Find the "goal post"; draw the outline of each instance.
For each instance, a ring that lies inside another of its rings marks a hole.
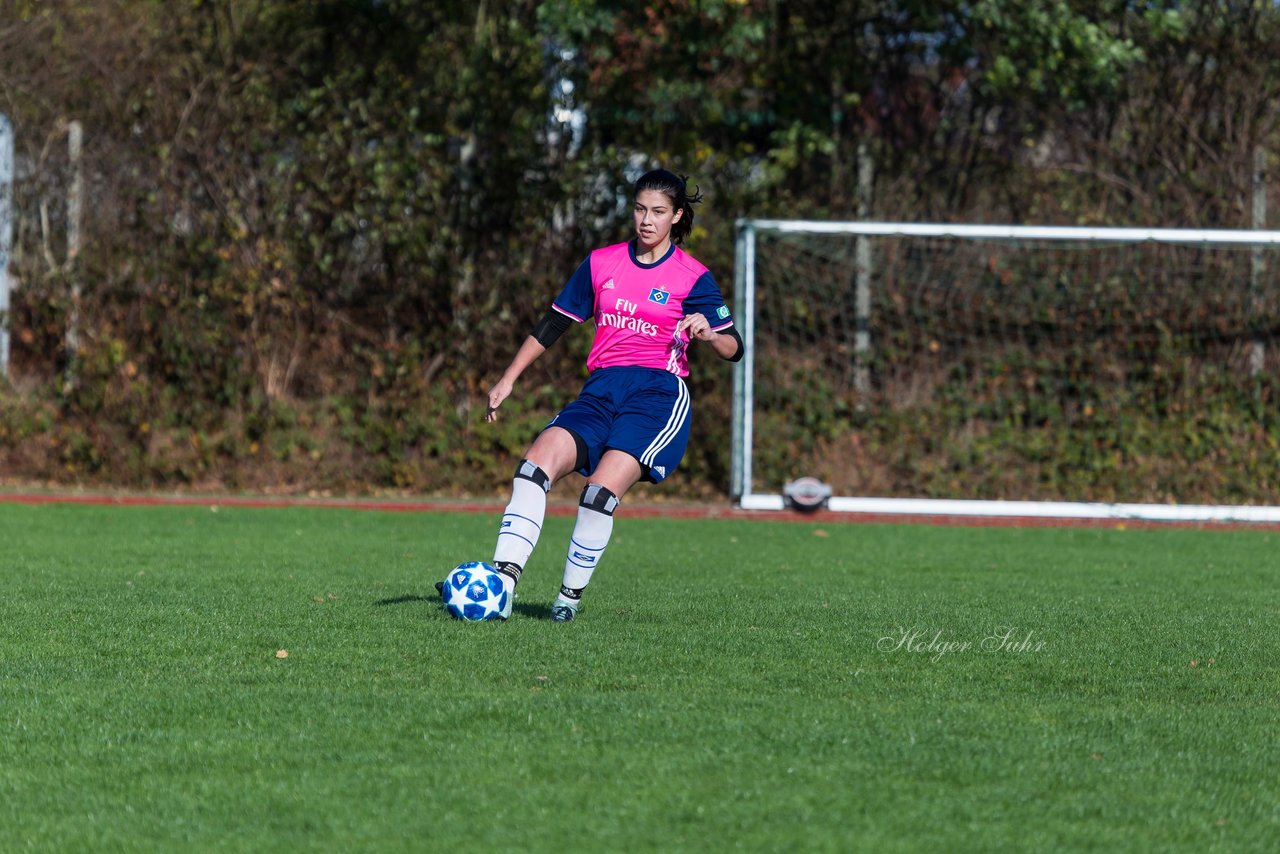
[[[1115,228],[743,219],[737,223],[735,311],[747,352],[735,368],[732,432],[732,496],[744,509],[782,509],[784,483],[800,477],[816,477],[833,487],[830,510],[901,515],[1280,522],[1280,231]]]

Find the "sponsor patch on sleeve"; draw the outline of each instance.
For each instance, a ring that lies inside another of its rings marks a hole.
[[[722,306],[718,308],[717,313],[718,318],[723,319],[729,316],[729,310],[727,306],[722,305]]]

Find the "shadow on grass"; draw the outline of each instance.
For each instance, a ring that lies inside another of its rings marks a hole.
[[[539,619],[549,619],[551,610],[549,605],[526,604],[518,601],[512,607],[513,613],[528,617]]]
[[[374,606],[381,607],[425,602],[429,603],[442,604],[440,596],[426,596],[414,594],[400,596],[381,599],[374,602]],[[549,604],[526,604],[518,601],[513,604],[513,613],[526,617],[538,619],[549,619],[551,610]]]
[[[402,596],[378,600],[373,604],[380,607],[421,602],[440,602],[439,596],[431,597],[419,595],[406,595]]]

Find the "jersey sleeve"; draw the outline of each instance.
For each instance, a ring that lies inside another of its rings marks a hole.
[[[698,278],[683,304],[685,316],[695,313],[701,313],[706,317],[713,331],[720,331],[733,325],[732,315],[711,273],[707,272]]]
[[[594,313],[595,297],[590,268],[590,256],[587,257],[568,280],[552,304],[553,309],[580,323]]]

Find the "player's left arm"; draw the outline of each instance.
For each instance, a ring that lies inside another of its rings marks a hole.
[[[696,282],[683,303],[685,315],[677,324],[677,332],[687,330],[691,338],[709,343],[720,358],[736,362],[742,358],[745,348],[742,340],[735,329],[731,313],[718,287],[710,273],[706,272]]]
[[[742,358],[745,348],[741,338],[732,326],[725,328],[718,332],[712,329],[710,323],[702,313],[698,312],[682,317],[677,326],[677,331],[687,330],[691,338],[710,343],[713,349],[721,358],[736,362]]]

